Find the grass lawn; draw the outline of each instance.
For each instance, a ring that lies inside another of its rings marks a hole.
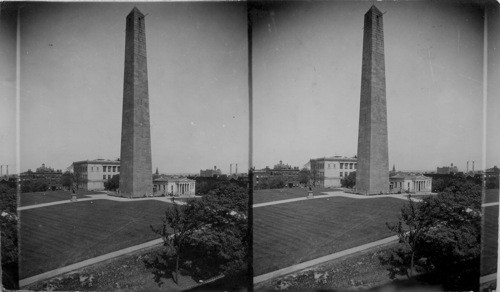
[[[254,241],[254,274],[259,275],[350,248],[394,235],[387,228],[384,222],[396,222],[401,207],[407,201],[391,198],[384,198],[360,200],[340,197],[302,201],[262,207],[254,209],[253,235]]]
[[[498,229],[498,218],[499,206],[491,206],[483,208],[483,217],[482,240],[481,265],[481,275],[488,275],[496,272],[497,264],[497,251]]]
[[[26,210],[20,212],[20,275],[21,279],[77,262],[158,238],[151,230],[149,226],[161,224],[161,219],[168,204],[157,201],[120,202],[104,200],[96,200],[66,204]]]
[[[56,191],[39,192],[25,193],[21,193],[20,196],[19,206],[26,206],[53,202],[58,201],[69,200],[71,199],[72,191],[58,190]],[[88,197],[85,195],[94,194],[98,194],[102,192],[81,190],[77,190],[76,193],[78,199]]]
[[[282,189],[274,189],[258,190],[254,190],[253,195],[253,204],[256,204],[289,199],[302,197],[306,197],[308,194],[308,188],[284,188]],[[334,191],[336,189],[324,188],[313,188],[314,195],[319,195],[324,192]]]
[[[484,194],[483,201],[483,203],[486,203],[499,202],[499,189],[487,189]]]

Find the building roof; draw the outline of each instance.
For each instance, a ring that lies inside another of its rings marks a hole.
[[[73,164],[113,164],[120,165],[120,161],[118,160],[112,160],[100,159],[96,159],[94,160],[85,160],[81,161],[73,162]]]
[[[390,175],[390,179],[398,179],[417,180],[429,180],[433,178],[431,178],[418,173],[410,173],[398,172],[391,176]]]
[[[357,158],[355,157],[336,156],[335,156],[330,156],[332,157],[325,157],[313,159],[310,160],[322,161],[320,160],[329,161],[344,161],[353,162],[357,162]]]
[[[174,183],[187,182],[185,183],[191,182],[195,182],[195,180],[190,179],[182,177],[161,177],[154,180],[153,179],[153,183],[156,182],[160,183],[161,182],[169,182]]]

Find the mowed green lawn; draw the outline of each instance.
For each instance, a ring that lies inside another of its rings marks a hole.
[[[308,194],[308,188],[284,188],[282,189],[274,189],[258,190],[254,190],[253,195],[253,204],[265,203],[268,202],[282,200],[297,198],[302,197],[306,197]],[[313,188],[314,195],[320,195],[324,192],[330,192],[336,189],[324,188]]]
[[[499,194],[499,189],[487,189],[484,194],[483,201],[483,203],[488,203],[499,202],[499,198],[500,192]]]
[[[120,202],[104,200],[96,200],[58,205],[20,211],[20,275],[21,279],[94,257],[142,243],[159,237],[150,230],[150,225],[160,225],[168,204],[157,201]]]
[[[482,240],[481,265],[481,275],[488,275],[497,272],[497,255],[498,225],[498,221],[499,205],[495,206],[483,207],[483,217]]]
[[[407,204],[405,200],[390,198],[364,199],[354,199],[339,197],[318,199],[254,208],[253,236],[254,242],[254,274],[259,275],[350,248],[371,242],[394,235],[388,229],[384,223],[396,221],[402,205]]]
[[[26,206],[47,203],[58,201],[69,200],[71,199],[72,193],[71,191],[58,190],[56,191],[39,192],[25,193],[20,193],[20,206]],[[102,192],[91,191],[81,190],[76,191],[77,198],[83,198],[88,197],[85,195],[94,194],[101,194]]]

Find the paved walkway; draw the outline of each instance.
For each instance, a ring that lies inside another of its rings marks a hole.
[[[493,274],[491,274],[483,276],[480,277],[480,284],[484,284],[492,281],[496,281],[497,279],[497,274],[495,273]]]
[[[90,198],[79,198],[76,202],[88,201],[99,200],[109,200],[123,202],[132,202],[148,200],[154,200],[163,202],[168,203],[172,203],[172,197],[155,197],[135,198],[133,199],[113,196],[105,194],[97,194],[95,195],[86,195]],[[47,203],[19,207],[18,210],[19,211],[50,206],[55,205],[73,203],[69,198],[68,200],[58,201]],[[176,200],[175,203],[182,205],[187,204],[182,201]],[[184,199],[189,198],[187,197],[174,197],[177,199]],[[199,198],[199,196],[188,197],[190,198]]]
[[[493,203],[488,203],[482,204],[482,207],[486,207],[495,206],[499,205],[499,202],[491,202]]]
[[[163,244],[163,239],[159,238],[159,239],[154,240],[141,244],[130,247],[103,255],[70,265],[56,269],[24,279],[21,279],[19,282],[20,288],[39,281],[54,277],[58,275],[62,274],[82,268],[86,266],[94,264],[123,255],[146,248],[151,247],[157,245]]]
[[[359,246],[335,253],[311,260],[295,265],[278,270],[265,274],[254,277],[253,282],[255,284],[274,278],[295,272],[329,261],[343,257],[349,255],[372,248],[398,241],[398,237],[396,235],[376,241]]]
[[[387,198],[385,197],[400,199],[404,200],[408,200],[407,194],[399,194],[381,195],[377,195],[369,196],[347,193],[340,191],[334,191],[332,192],[322,192],[327,195],[317,195],[311,198],[306,197],[302,197],[290,199],[274,201],[270,202],[255,204],[254,203],[253,208],[263,207],[267,206],[287,203],[306,200],[320,199],[334,197],[345,197],[355,199],[370,199]],[[412,196],[412,201],[419,202],[422,200],[417,198],[413,197]]]

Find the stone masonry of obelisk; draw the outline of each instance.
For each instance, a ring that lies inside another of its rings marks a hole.
[[[145,16],[135,7],[126,18],[125,62],[124,75],[123,108],[120,165],[120,171],[119,194],[124,197],[142,197],[153,193],[152,176],[151,146],[147,66],[145,30]]]
[[[386,92],[383,25],[383,14],[373,5],[364,17],[363,55],[362,60],[362,71],[359,124],[357,164],[356,183],[356,192],[362,194],[369,195],[389,192],[388,138],[387,125]]]

